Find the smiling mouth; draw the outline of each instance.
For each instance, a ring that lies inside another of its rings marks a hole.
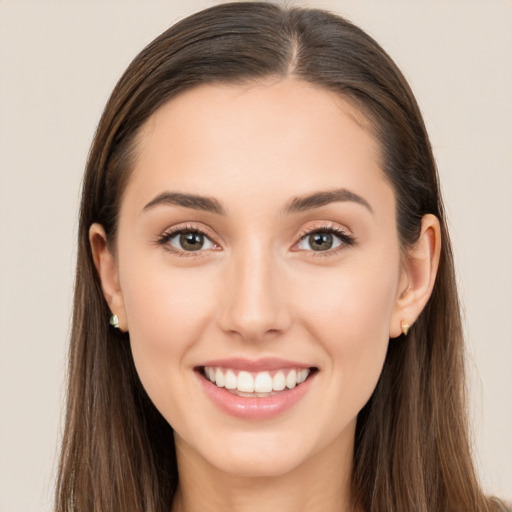
[[[255,372],[243,371],[219,367],[208,366],[198,367],[199,373],[207,380],[219,388],[223,388],[233,394],[241,397],[262,398],[272,396],[295,388],[305,382],[313,374],[319,370],[315,367],[307,368],[289,368],[269,371]]]

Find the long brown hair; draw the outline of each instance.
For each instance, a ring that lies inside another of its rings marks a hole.
[[[215,6],[182,20],[154,40],[135,58],[114,89],[99,124],[89,156],[83,186],[78,239],[78,256],[73,321],[69,359],[69,392],[56,498],[56,511],[162,512],[170,510],[178,479],[172,429],[155,408],[142,387],[134,367],[128,336],[108,327],[110,313],[101,291],[88,240],[89,226],[95,222],[103,224],[111,247],[114,251],[120,199],[130,173],[133,153],[141,126],[160,107],[181,91],[206,83],[250,83],[270,77],[292,76],[334,91],[358,107],[367,118],[381,147],[382,167],[395,192],[399,239],[404,250],[418,239],[421,217],[430,212],[440,219],[443,240],[439,272],[431,298],[407,337],[391,341],[379,384],[358,417],[355,444],[353,486],[360,505],[367,512],[400,511],[406,512],[487,511],[493,508],[479,488],[472,463],[466,423],[463,340],[460,313],[451,252],[434,159],[421,114],[409,86],[391,59],[373,39],[348,21],[327,12],[313,9],[285,8],[267,3],[242,2]]]

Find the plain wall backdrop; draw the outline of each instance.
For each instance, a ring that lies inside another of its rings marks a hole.
[[[79,188],[88,148],[104,105],[113,86],[132,58],[153,38],[184,15],[216,3],[202,0],[142,1],[54,1],[0,0],[0,512],[50,511],[64,400],[64,376],[72,297]],[[469,359],[472,421],[474,428],[475,455],[485,490],[512,499],[512,27],[512,2],[504,0],[414,0],[325,0],[302,3],[327,8],[345,16],[372,34],[397,62],[409,80],[422,109],[437,158],[453,238],[462,299],[465,306]]]

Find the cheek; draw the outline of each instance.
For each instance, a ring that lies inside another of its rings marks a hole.
[[[358,345],[366,339],[370,340],[375,336],[389,338],[389,323],[395,302],[398,279],[398,265],[390,265],[376,261],[357,261],[342,268],[331,269],[322,275],[315,275],[313,279],[305,282],[299,295],[304,315],[309,317],[312,325],[316,325],[331,339],[339,338],[344,339],[359,340]]]
[[[134,271],[133,261],[127,261],[125,266],[126,284],[122,286],[130,336],[130,341],[135,364],[142,383],[154,401],[158,402],[158,389],[167,389],[171,382],[183,372],[190,369],[187,358],[191,348],[205,329],[214,303],[206,284],[212,281],[203,279],[200,272],[191,273],[178,269],[173,269],[166,265],[149,265],[152,271],[143,273]]]
[[[319,340],[327,354],[330,368],[335,376],[343,381],[343,386],[356,394],[360,391],[369,397],[379,377],[388,347],[390,322],[395,301],[398,278],[398,264],[390,265],[386,262],[361,260],[343,269],[336,269],[306,286],[300,295],[302,303],[302,315],[307,321],[307,327],[313,339]]]

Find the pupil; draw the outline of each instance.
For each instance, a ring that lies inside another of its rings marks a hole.
[[[203,244],[203,235],[199,233],[193,233],[189,232],[185,234],[181,234],[180,239],[180,243],[183,249],[191,251],[195,251],[200,249]]]
[[[310,236],[310,245],[314,250],[321,251],[327,250],[331,248],[333,244],[333,236],[329,233],[315,233]]]

